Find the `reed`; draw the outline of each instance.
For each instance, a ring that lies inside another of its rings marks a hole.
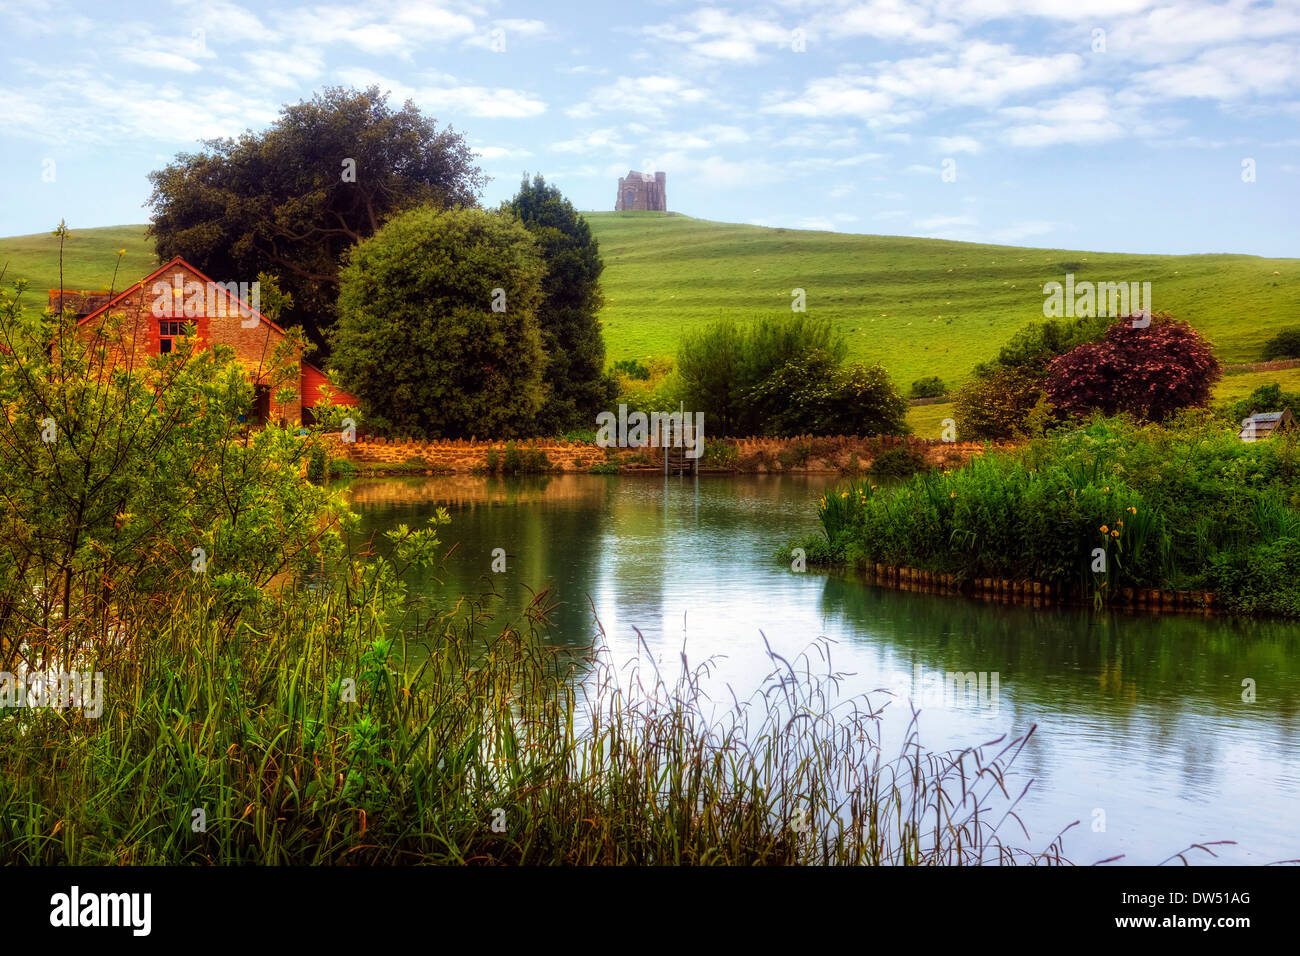
[[[770,674],[754,694],[718,712],[705,692],[709,661],[665,677],[652,665],[615,669],[605,645],[580,653],[546,645],[549,593],[540,592],[517,625],[491,630],[492,594],[463,599],[446,613],[397,598],[393,569],[376,560],[318,587],[287,587],[232,619],[200,588],[177,596],[105,666],[106,708],[97,720],[73,711],[0,711],[0,861],[27,864],[942,864],[1064,862],[1060,836],[1034,852],[1003,841],[1018,800],[1005,775],[1027,738],[940,754],[922,750],[914,722],[900,751],[886,754],[880,743],[878,705],[867,697],[839,697],[839,675],[815,666],[830,650],[823,644],[792,660],[768,648]]]

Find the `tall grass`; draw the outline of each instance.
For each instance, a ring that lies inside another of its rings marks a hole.
[[[394,604],[393,568],[378,562],[354,568],[327,589],[289,588],[232,618],[199,586],[173,598],[153,630],[135,634],[125,651],[104,661],[107,706],[97,721],[73,711],[0,710],[0,861],[27,864],[796,864],[1063,863],[1060,837],[1034,852],[1016,848],[1016,801],[1006,775],[1025,738],[940,755],[924,752],[913,728],[899,753],[885,754],[878,733],[880,709],[866,697],[840,698],[838,674],[817,667],[824,645],[792,661],[769,649],[771,673],[755,695],[717,708],[705,693],[708,661],[665,677],[654,667],[616,669],[603,648],[579,655],[545,645],[548,593],[539,594],[519,624],[489,636],[492,595],[464,599],[444,617],[418,604]]]

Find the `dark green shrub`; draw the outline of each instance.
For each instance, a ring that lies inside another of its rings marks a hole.
[[[832,435],[903,434],[908,430],[905,420],[907,403],[899,394],[882,366],[853,365],[842,368],[832,355],[815,350],[787,362],[750,393],[749,403],[764,420],[766,434],[788,437],[807,434]]]
[[[873,462],[869,469],[870,474],[877,478],[898,478],[909,477],[919,472],[928,470],[929,466],[925,458],[918,452],[906,446],[900,446],[881,453]]]
[[[509,475],[517,475],[521,473],[523,466],[523,457],[514,441],[509,441],[506,445],[501,467],[502,474]]]
[[[328,473],[328,458],[323,444],[314,441],[310,450],[307,468],[307,480],[317,483],[324,482]]]
[[[533,446],[526,450],[523,456],[523,468],[525,473],[534,474],[544,473],[550,470],[552,466],[546,453],[539,448]]]
[[[725,435],[772,433],[767,417],[772,408],[753,404],[752,392],[784,366],[818,354],[837,367],[847,354],[847,339],[827,320],[797,314],[778,317],[765,317],[743,325],[728,318],[685,334],[679,346],[677,358],[679,396],[689,410],[706,414],[711,433]]]
[[[738,462],[739,456],[737,447],[731,442],[707,440],[701,457],[701,464],[708,467],[721,468],[735,468]]]
[[[812,446],[805,441],[784,449],[778,453],[778,460],[784,469],[800,468],[805,466],[812,456]]]
[[[930,376],[916,380],[912,383],[910,393],[912,398],[926,398],[939,397],[946,394],[947,389],[945,384],[939,376]]]
[[[1283,359],[1300,358],[1300,327],[1285,329],[1272,337],[1264,344],[1262,356],[1265,361]]]
[[[612,372],[620,372],[630,378],[642,381],[648,380],[651,374],[649,368],[635,359],[624,359],[613,363]]]
[[[973,379],[958,390],[953,401],[953,417],[956,421],[958,441],[1011,439],[1021,427],[1043,395],[1039,379],[1033,373],[1017,368],[999,368],[986,375]]]
[[[1214,587],[1226,607],[1243,613],[1268,612],[1300,618],[1300,577],[1296,574],[1300,565],[1300,538],[1287,537],[1260,544],[1243,553],[1222,553],[1214,557],[1210,575]]]
[[[506,443],[504,454],[498,463],[495,451],[489,451],[487,455],[487,469],[489,473],[513,476],[544,473],[551,470],[552,465],[544,451],[534,446],[529,446],[521,450],[513,440]]]

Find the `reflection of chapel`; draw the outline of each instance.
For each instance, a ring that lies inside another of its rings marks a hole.
[[[619,179],[615,211],[632,210],[667,211],[666,194],[666,175],[663,171],[652,174],[632,170],[627,176]]]

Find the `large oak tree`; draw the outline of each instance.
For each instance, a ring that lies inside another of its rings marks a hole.
[[[398,111],[388,106],[386,94],[373,86],[363,91],[330,87],[309,100],[285,106],[278,120],[261,133],[247,132],[237,139],[208,140],[202,152],[179,154],[173,163],[151,174],[153,222],[149,232],[163,261],[178,254],[221,282],[255,276],[262,271],[277,274],[295,304],[283,317],[288,324],[300,325],[313,341],[323,346],[335,316],[339,268],[346,249],[375,233],[390,216],[417,205],[475,205],[486,181],[462,135],[448,127],[440,129],[409,101]]]

